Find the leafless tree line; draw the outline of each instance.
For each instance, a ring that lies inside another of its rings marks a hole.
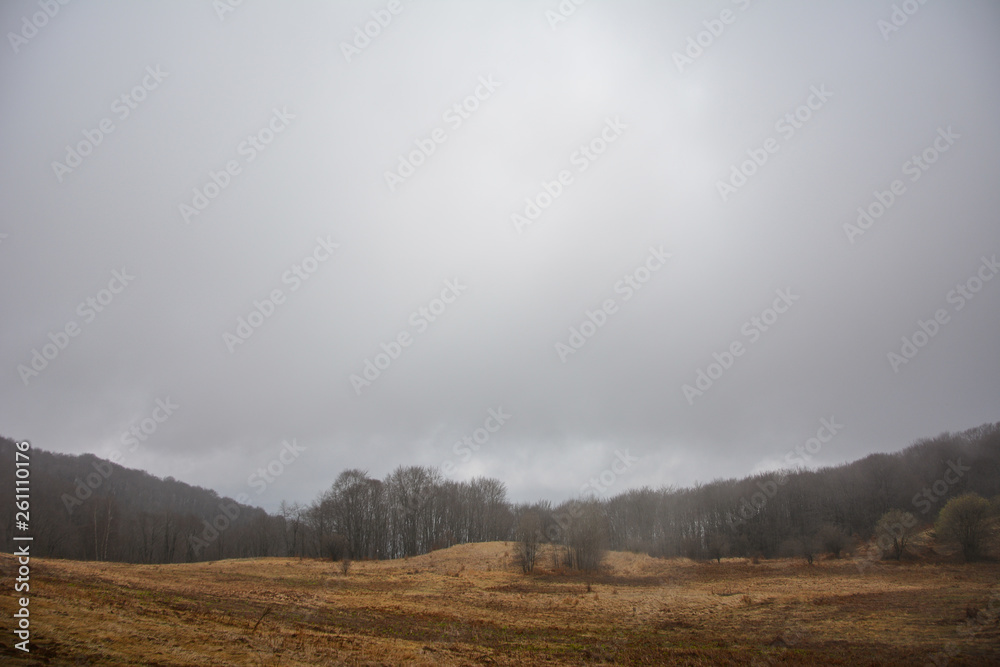
[[[877,523],[891,510],[911,513],[915,525],[931,526],[950,499],[972,491],[990,499],[1000,494],[1000,423],[916,443],[902,452],[872,455],[851,464],[814,471],[802,470],[715,481],[690,488],[630,489],[610,498],[579,498],[553,506],[550,502],[512,503],[504,483],[491,477],[460,481],[445,479],[437,469],[402,465],[380,480],[354,468],[340,473],[328,489],[308,504],[284,503],[275,515],[219,497],[213,492],[118,466],[84,501],[65,501],[98,459],[34,451],[32,473],[32,505],[35,552],[40,556],[152,563],[267,556],[379,559],[411,556],[461,543],[501,540],[515,541],[517,559],[525,573],[533,570],[543,545],[554,545],[565,566],[595,570],[606,549],[645,552],[655,556],[718,559],[729,556],[839,555],[853,544],[877,537]],[[13,479],[12,441],[0,439],[0,476]],[[8,541],[14,530],[13,505],[0,506],[0,539]]]
[[[335,482],[311,504],[284,506],[281,513],[286,529],[301,537],[290,544],[290,553],[294,555],[360,559],[379,559],[411,556],[460,543],[509,539],[512,530],[513,517],[505,485],[496,479],[478,478],[468,482],[446,481],[437,469],[417,466],[400,466],[383,480],[369,477],[366,472],[354,469],[341,472]]]

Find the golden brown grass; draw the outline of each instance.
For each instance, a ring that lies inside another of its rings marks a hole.
[[[336,563],[293,559],[253,559],[182,565],[136,565],[32,559],[32,654],[25,656],[4,642],[4,656],[19,655],[19,664],[158,665],[545,665],[549,664],[720,665],[922,665],[951,643],[960,651],[948,665],[1000,665],[1000,630],[995,619],[973,625],[971,635],[960,634],[970,608],[985,609],[1000,577],[997,564],[964,565],[876,563],[861,574],[850,560],[816,562],[723,560],[721,564],[659,559],[628,553],[610,553],[604,572],[586,576],[551,569],[552,559],[543,553],[538,573],[525,577],[513,566],[511,543],[465,544],[407,560],[353,563],[346,577]],[[0,598],[0,613],[9,620],[14,608],[13,591]],[[6,581],[15,568],[12,556],[1,556]]]

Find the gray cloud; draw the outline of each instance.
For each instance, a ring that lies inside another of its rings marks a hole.
[[[892,21],[893,3],[586,3],[551,28],[548,3],[406,3],[348,63],[343,49],[387,3],[244,3],[219,17],[211,3],[69,3],[31,33],[39,3],[7,3],[0,14],[8,38],[3,58],[2,175],[0,422],[4,433],[55,451],[109,455],[167,396],[181,406],[127,456],[125,463],[234,494],[292,438],[307,449],[257,500],[272,510],[280,499],[310,501],[343,468],[360,467],[380,477],[399,464],[456,465],[452,476],[490,475],[503,479],[516,500],[571,497],[626,449],[641,460],[617,478],[611,492],[641,485],[686,485],[766,468],[815,434],[820,419],[834,416],[845,428],[815,458],[816,465],[841,462],[998,418],[1000,280],[984,282],[970,300],[954,296],[1000,249],[998,222],[998,8],[992,3],[926,4],[885,37],[878,21]],[[500,406],[512,417],[464,462],[454,448]],[[908,362],[894,369],[889,357],[942,308],[949,317]],[[611,298],[615,310],[564,363],[557,349]],[[645,264],[652,246],[672,256],[628,297],[622,281]],[[897,179],[903,189],[861,235],[844,228],[887,193]],[[136,277],[91,317],[86,306],[123,269]],[[339,245],[305,280],[297,273],[320,237]],[[265,312],[245,342],[229,347],[224,339],[256,310]],[[415,152],[419,165],[390,191],[384,176]],[[350,377],[364,375],[366,360],[386,366],[358,395]],[[789,290],[799,298],[769,325],[777,290]],[[97,144],[68,172],[58,166],[80,142]],[[681,388],[696,385],[699,371],[719,376],[690,402]],[[448,280],[468,286],[452,303],[435,304]],[[708,46],[679,69],[689,38]],[[539,214],[520,231],[510,216],[531,211],[528,198]],[[609,119],[620,127],[612,142],[599,138]],[[54,357],[26,374],[35,351]],[[282,303],[259,306],[279,289]],[[913,167],[925,150],[934,163]]]

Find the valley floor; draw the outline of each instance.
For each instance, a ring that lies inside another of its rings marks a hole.
[[[822,560],[811,566],[797,560],[694,562],[615,552],[608,555],[606,572],[589,577],[554,569],[551,557],[544,553],[536,575],[523,576],[512,562],[513,543],[466,544],[405,560],[354,563],[345,577],[337,563],[292,559],[256,559],[180,565],[138,565],[31,559],[31,654],[14,650],[11,629],[16,597],[11,583],[0,599],[0,614],[4,618],[2,660],[11,664],[84,665],[666,665],[1000,665],[1000,564],[875,563],[861,572],[852,560]],[[12,582],[17,563],[10,554],[1,554],[4,581]]]

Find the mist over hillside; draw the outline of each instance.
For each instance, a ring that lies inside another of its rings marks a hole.
[[[170,478],[163,479],[89,455],[69,455],[32,449],[32,508],[36,515],[35,549],[38,556],[157,563],[237,557],[294,555],[377,559],[413,555],[460,543],[515,539],[520,518],[530,512],[538,515],[541,540],[560,544],[583,516],[599,516],[609,549],[642,551],[657,556],[777,555],[787,543],[841,535],[844,545],[873,537],[877,520],[891,508],[911,512],[923,526],[931,524],[949,499],[972,491],[988,498],[1000,495],[1000,422],[919,441],[898,451],[871,455],[848,464],[816,470],[790,469],[713,482],[692,488],[635,488],[601,497],[599,476],[579,498],[556,505],[543,499],[531,504],[509,502],[504,480],[477,478],[469,482],[446,481],[438,470],[419,466],[400,466],[382,481],[355,469],[331,475],[329,488],[320,497],[287,499],[275,515],[253,506],[248,495],[234,499]],[[13,441],[0,439],[0,479],[13,482]],[[14,507],[0,507],[0,537],[7,545],[14,529]],[[808,449],[789,457],[789,463],[806,460]]]

